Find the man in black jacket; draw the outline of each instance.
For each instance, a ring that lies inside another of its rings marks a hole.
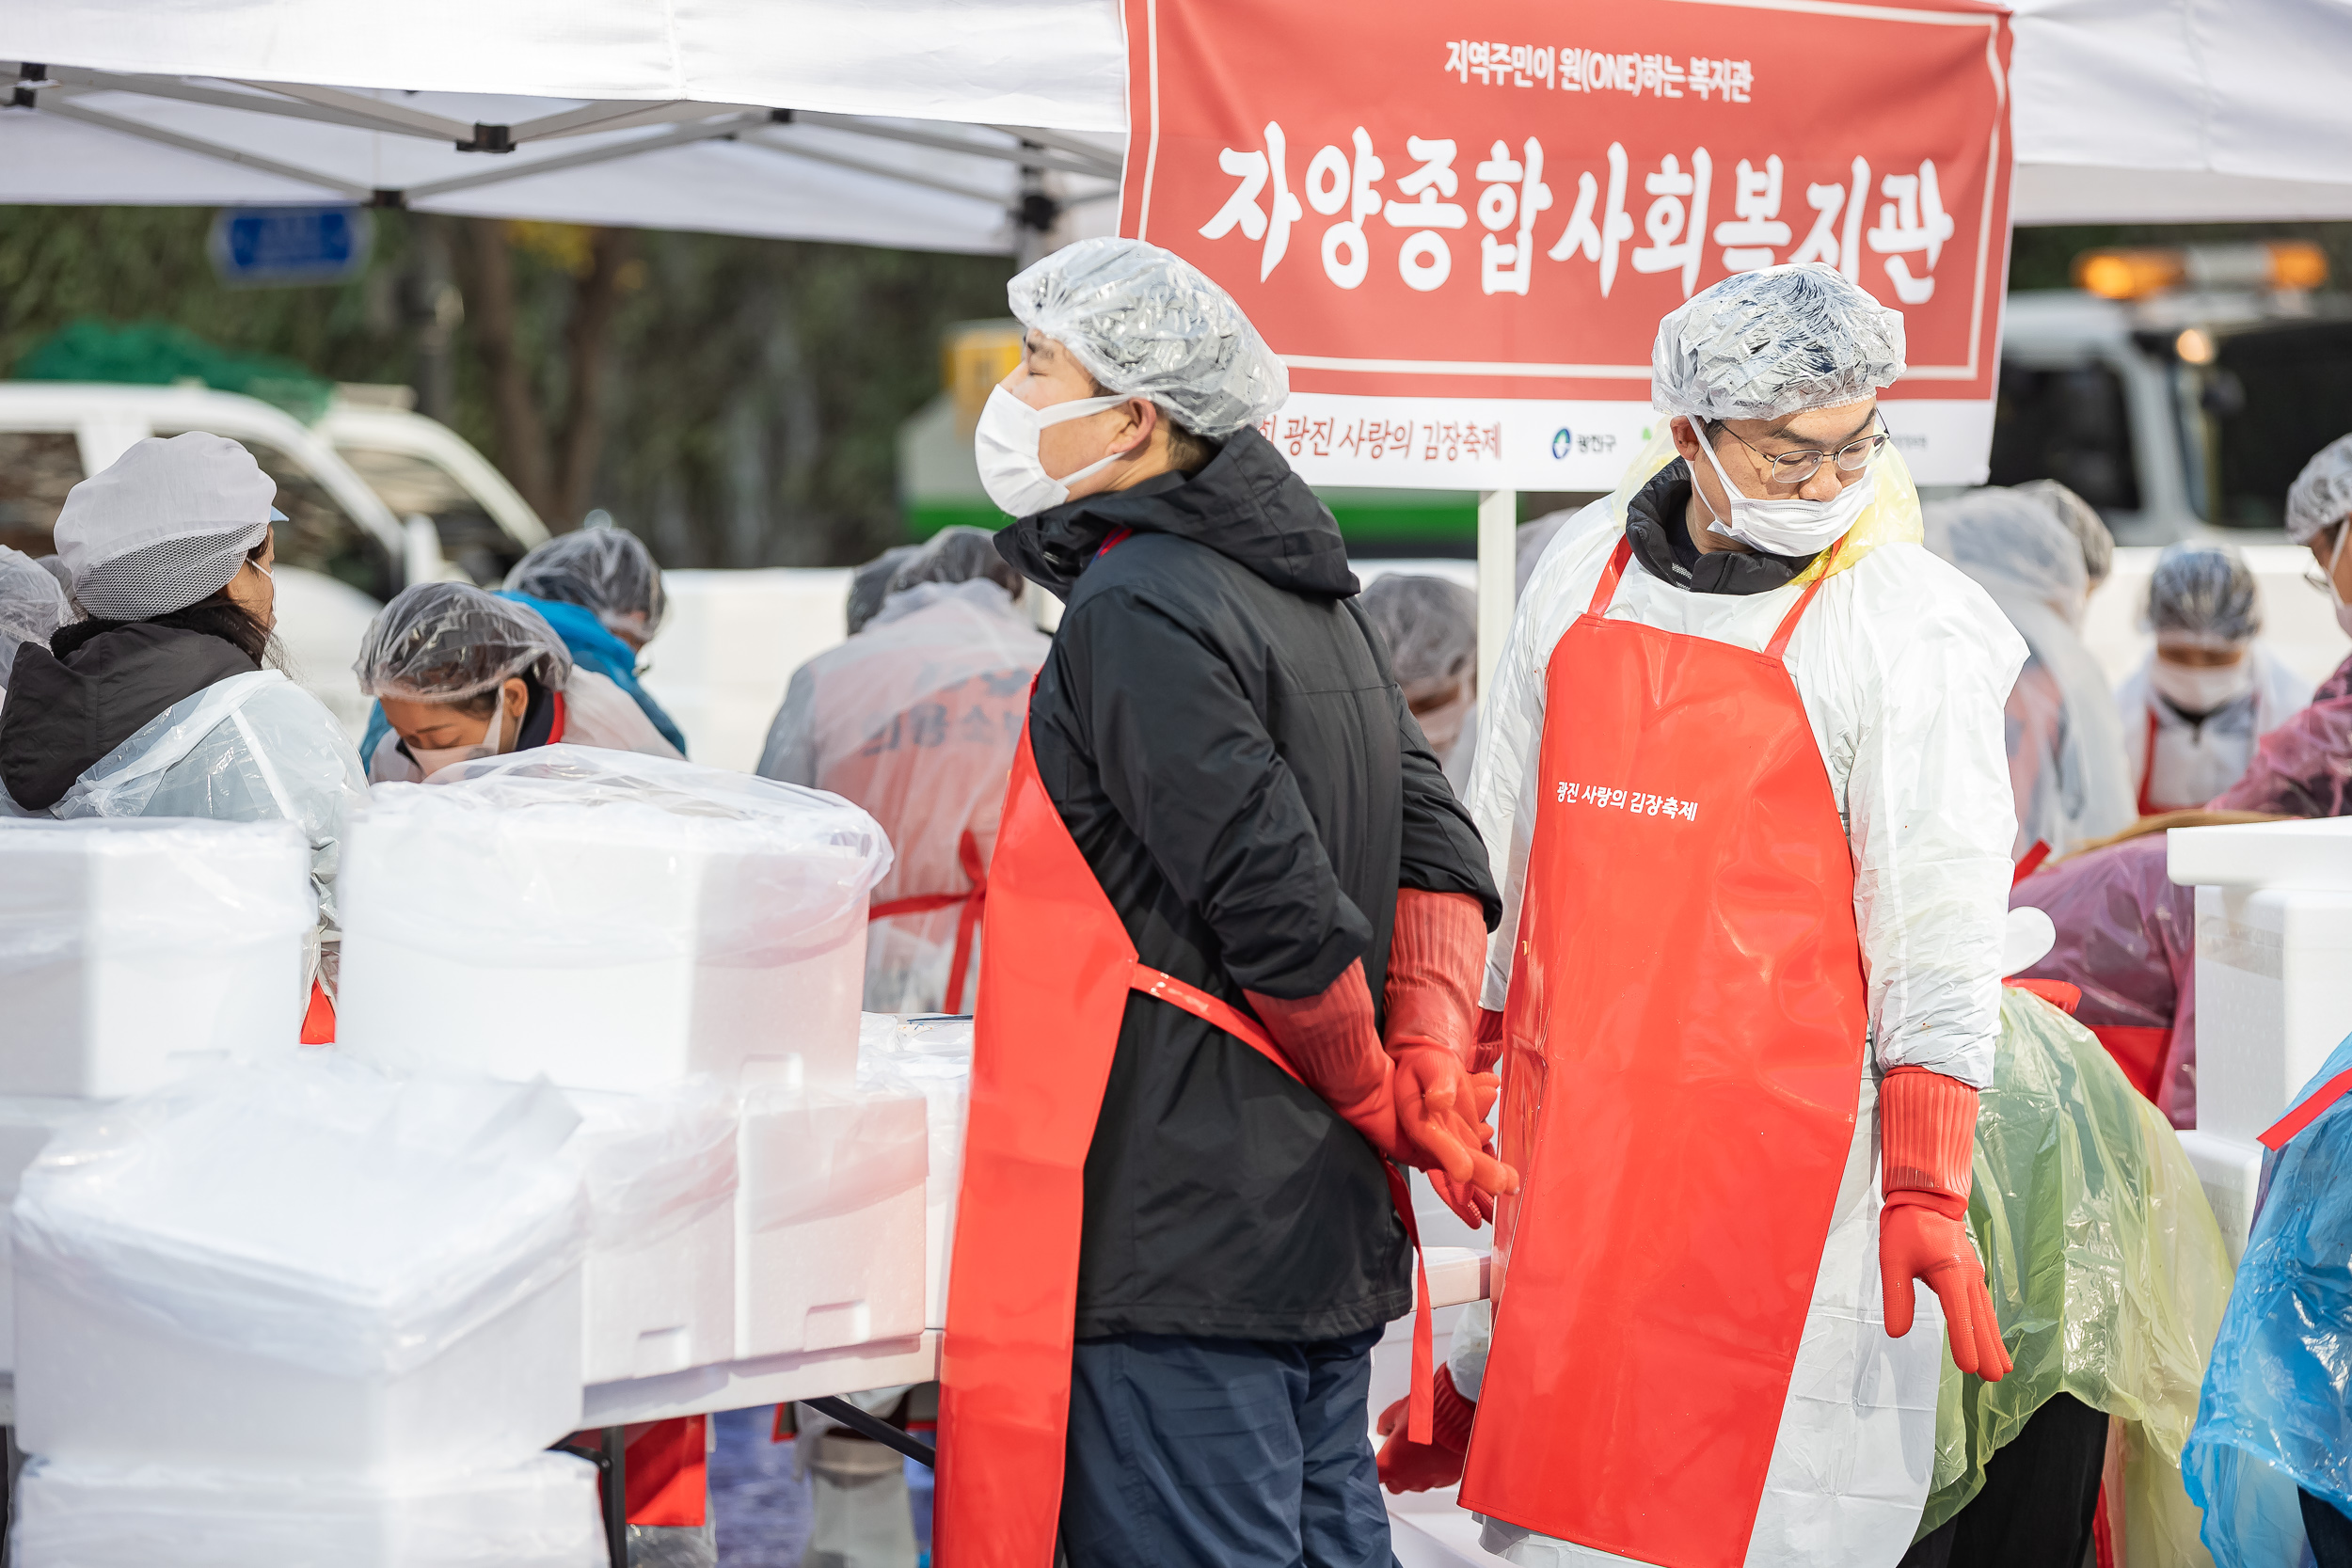
[[[1406,1235],[1391,1206],[1383,1157],[1426,1168],[1460,1207],[1512,1180],[1482,1147],[1492,1084],[1467,1075],[1475,1018],[1467,986],[1500,905],[1478,834],[1448,786],[1361,612],[1335,521],[1255,427],[1288,391],[1282,370],[1229,297],[1183,261],[1137,241],[1073,245],[1012,281],[1012,307],[1029,327],[1024,363],[994,394],[978,437],[983,478],[1018,522],[997,537],[1005,558],[1068,605],[1032,700],[1027,731],[1041,785],[1145,964],[1255,1015],[1298,1073],[1294,1080],[1202,1016],[1146,995],[1128,998],[1086,1165],[1062,1538],[1070,1564],[1388,1565],[1391,1555],[1365,1426],[1370,1349],[1387,1323],[1413,1307]]]

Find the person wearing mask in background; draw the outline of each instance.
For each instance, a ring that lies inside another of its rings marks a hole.
[[[1926,545],[1982,586],[2023,637],[2030,654],[2006,703],[2007,745],[2017,822],[2012,859],[2070,851],[2125,828],[2136,816],[2122,735],[2106,676],[2079,636],[2092,579],[2081,536],[2045,498],[2002,487],[1985,487],[1925,508]]]
[[[1414,718],[1457,793],[1466,787],[1475,750],[1477,724],[1475,594],[1460,585],[1440,578],[1392,574],[1375,578],[1361,594],[1363,611],[1385,639],[1391,663]]]
[[[618,529],[594,529],[559,535],[531,549],[509,574],[498,596],[530,607],[561,637],[576,667],[604,677],[630,698],[663,738],[683,757],[687,744],[680,729],[637,677],[638,655],[658,630],[667,607],[660,569],[646,547],[631,534]],[[390,727],[381,705],[373,708],[359,754],[373,759]]]
[[[54,530],[86,618],[57,627],[46,645],[19,644],[0,721],[0,782],[18,809],[63,818],[173,816],[296,822],[308,838],[320,922],[312,943],[306,1041],[330,1039],[340,938],[334,892],[346,812],[365,800],[366,777],[346,736],[326,707],[275,667],[274,533],[276,485],[242,445],[220,436],[196,432],[139,440],[108,468],[72,487]]]
[[[1364,1423],[1372,1344],[1415,1303],[1402,1160],[1487,1193],[1509,1187],[1478,1118],[1491,1085],[1466,1070],[1475,1025],[1468,978],[1497,902],[1477,834],[1448,787],[1360,608],[1333,518],[1256,428],[1288,395],[1284,370],[1232,298],[1182,259],[1136,239],[1085,239],[1016,276],[1008,299],[1026,329],[1023,360],[991,394],[975,438],[982,483],[1015,522],[997,536],[1005,559],[1068,605],[1029,704],[991,871],[967,1138],[945,1339],[936,1534],[945,1560],[1051,1561],[1058,1540],[1070,1567],[1390,1568],[1391,1548]]]
[[[997,553],[988,530],[947,528],[898,566],[880,610],[859,633],[796,670],[770,731],[757,771],[763,776],[840,794],[872,814],[889,834],[897,857],[889,876],[874,892],[865,993],[865,1010],[905,1014],[969,1011],[977,929],[1007,777],[1026,708],[1028,688],[1051,643],[1019,610],[1020,577]]]
[[[56,628],[76,618],[58,581],[31,557],[6,546],[0,546],[0,705],[5,704],[6,690],[19,643],[31,642],[46,648]]]
[[[2257,640],[2263,618],[2257,584],[2242,555],[2224,544],[2182,543],[2163,551],[2152,576],[2142,625],[2154,635],[2151,654],[2116,691],[2138,812],[2143,816],[2203,806],[2245,775],[2258,740],[2310,703],[2313,689]]]
[[[1786,265],[1732,276],[1661,322],[1651,381],[1663,429],[1619,489],[1553,538],[1519,603],[1486,705],[1470,803],[1504,868],[1505,918],[1487,946],[1481,1037],[1504,1055],[1501,1155],[1527,1182],[1498,1212],[1494,1306],[1468,1308],[1436,1383],[1436,1442],[1416,1441],[1385,1412],[1382,1477],[1396,1491],[1461,1483],[1460,1504],[1486,1518],[1484,1547],[1519,1565],[1703,1562],[1882,1568],[1900,1559],[1922,1517],[1945,1344],[1960,1370],[1997,1381],[2010,1363],[1965,1225],[1979,1092],[1993,1080],[2013,823],[2001,707],[2026,649],[1981,590],[1920,546],[1916,496],[1875,398],[1904,372],[1903,320],[1827,266]]]
[[[538,611],[508,596],[453,582],[429,582],[405,588],[372,621],[354,666],[363,693],[377,698],[389,727],[368,760],[370,782],[423,782],[452,764],[562,742],[674,757],[681,754],[610,679],[574,664],[564,642]]]

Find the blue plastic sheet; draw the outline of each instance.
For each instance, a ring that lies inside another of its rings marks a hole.
[[[2202,1537],[2218,1568],[2289,1568],[2308,1560],[2297,1488],[2352,1513],[2352,1097],[2347,1095],[2264,1164],[2264,1195],[2208,1369],[2197,1423],[2183,1456],[2189,1496],[2205,1511]],[[2297,1104],[2352,1064],[2352,1038],[2346,1039],[2294,1101]]]

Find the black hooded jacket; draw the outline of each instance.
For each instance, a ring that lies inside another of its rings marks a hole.
[[[5,707],[0,707],[0,781],[20,807],[43,811],[62,798],[77,777],[170,705],[232,675],[254,673],[261,666],[233,644],[215,635],[153,622],[122,624],[87,637],[86,623],[61,627],[52,641],[67,650],[61,657],[35,642],[19,646]]]
[[[1317,995],[1359,958],[1380,999],[1399,886],[1473,895],[1494,922],[1501,909],[1479,838],[1411,717],[1380,642],[1351,600],[1358,589],[1332,517],[1257,431],[1246,428],[1196,477],[1171,474],[1025,518],[997,536],[1004,556],[1068,604],[1030,706],[1030,738],[1041,781],[1144,961],[1248,1010],[1243,990],[1291,999]],[[1354,1334],[1410,1309],[1408,1254],[1376,1154],[1317,1097],[1234,1038],[1171,1004],[1131,995],[1089,1159],[1076,1324],[1080,1338],[1136,1332],[1297,1341]],[[1134,532],[1097,556],[1119,529]]]

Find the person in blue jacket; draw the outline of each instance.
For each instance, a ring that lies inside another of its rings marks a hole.
[[[576,664],[609,678],[631,698],[663,737],[686,755],[687,744],[681,730],[637,677],[637,655],[658,631],[667,607],[660,569],[644,544],[626,531],[605,527],[558,535],[529,551],[509,574],[499,595],[536,610],[562,640]],[[373,709],[359,754],[370,757],[389,727],[379,705]]]

